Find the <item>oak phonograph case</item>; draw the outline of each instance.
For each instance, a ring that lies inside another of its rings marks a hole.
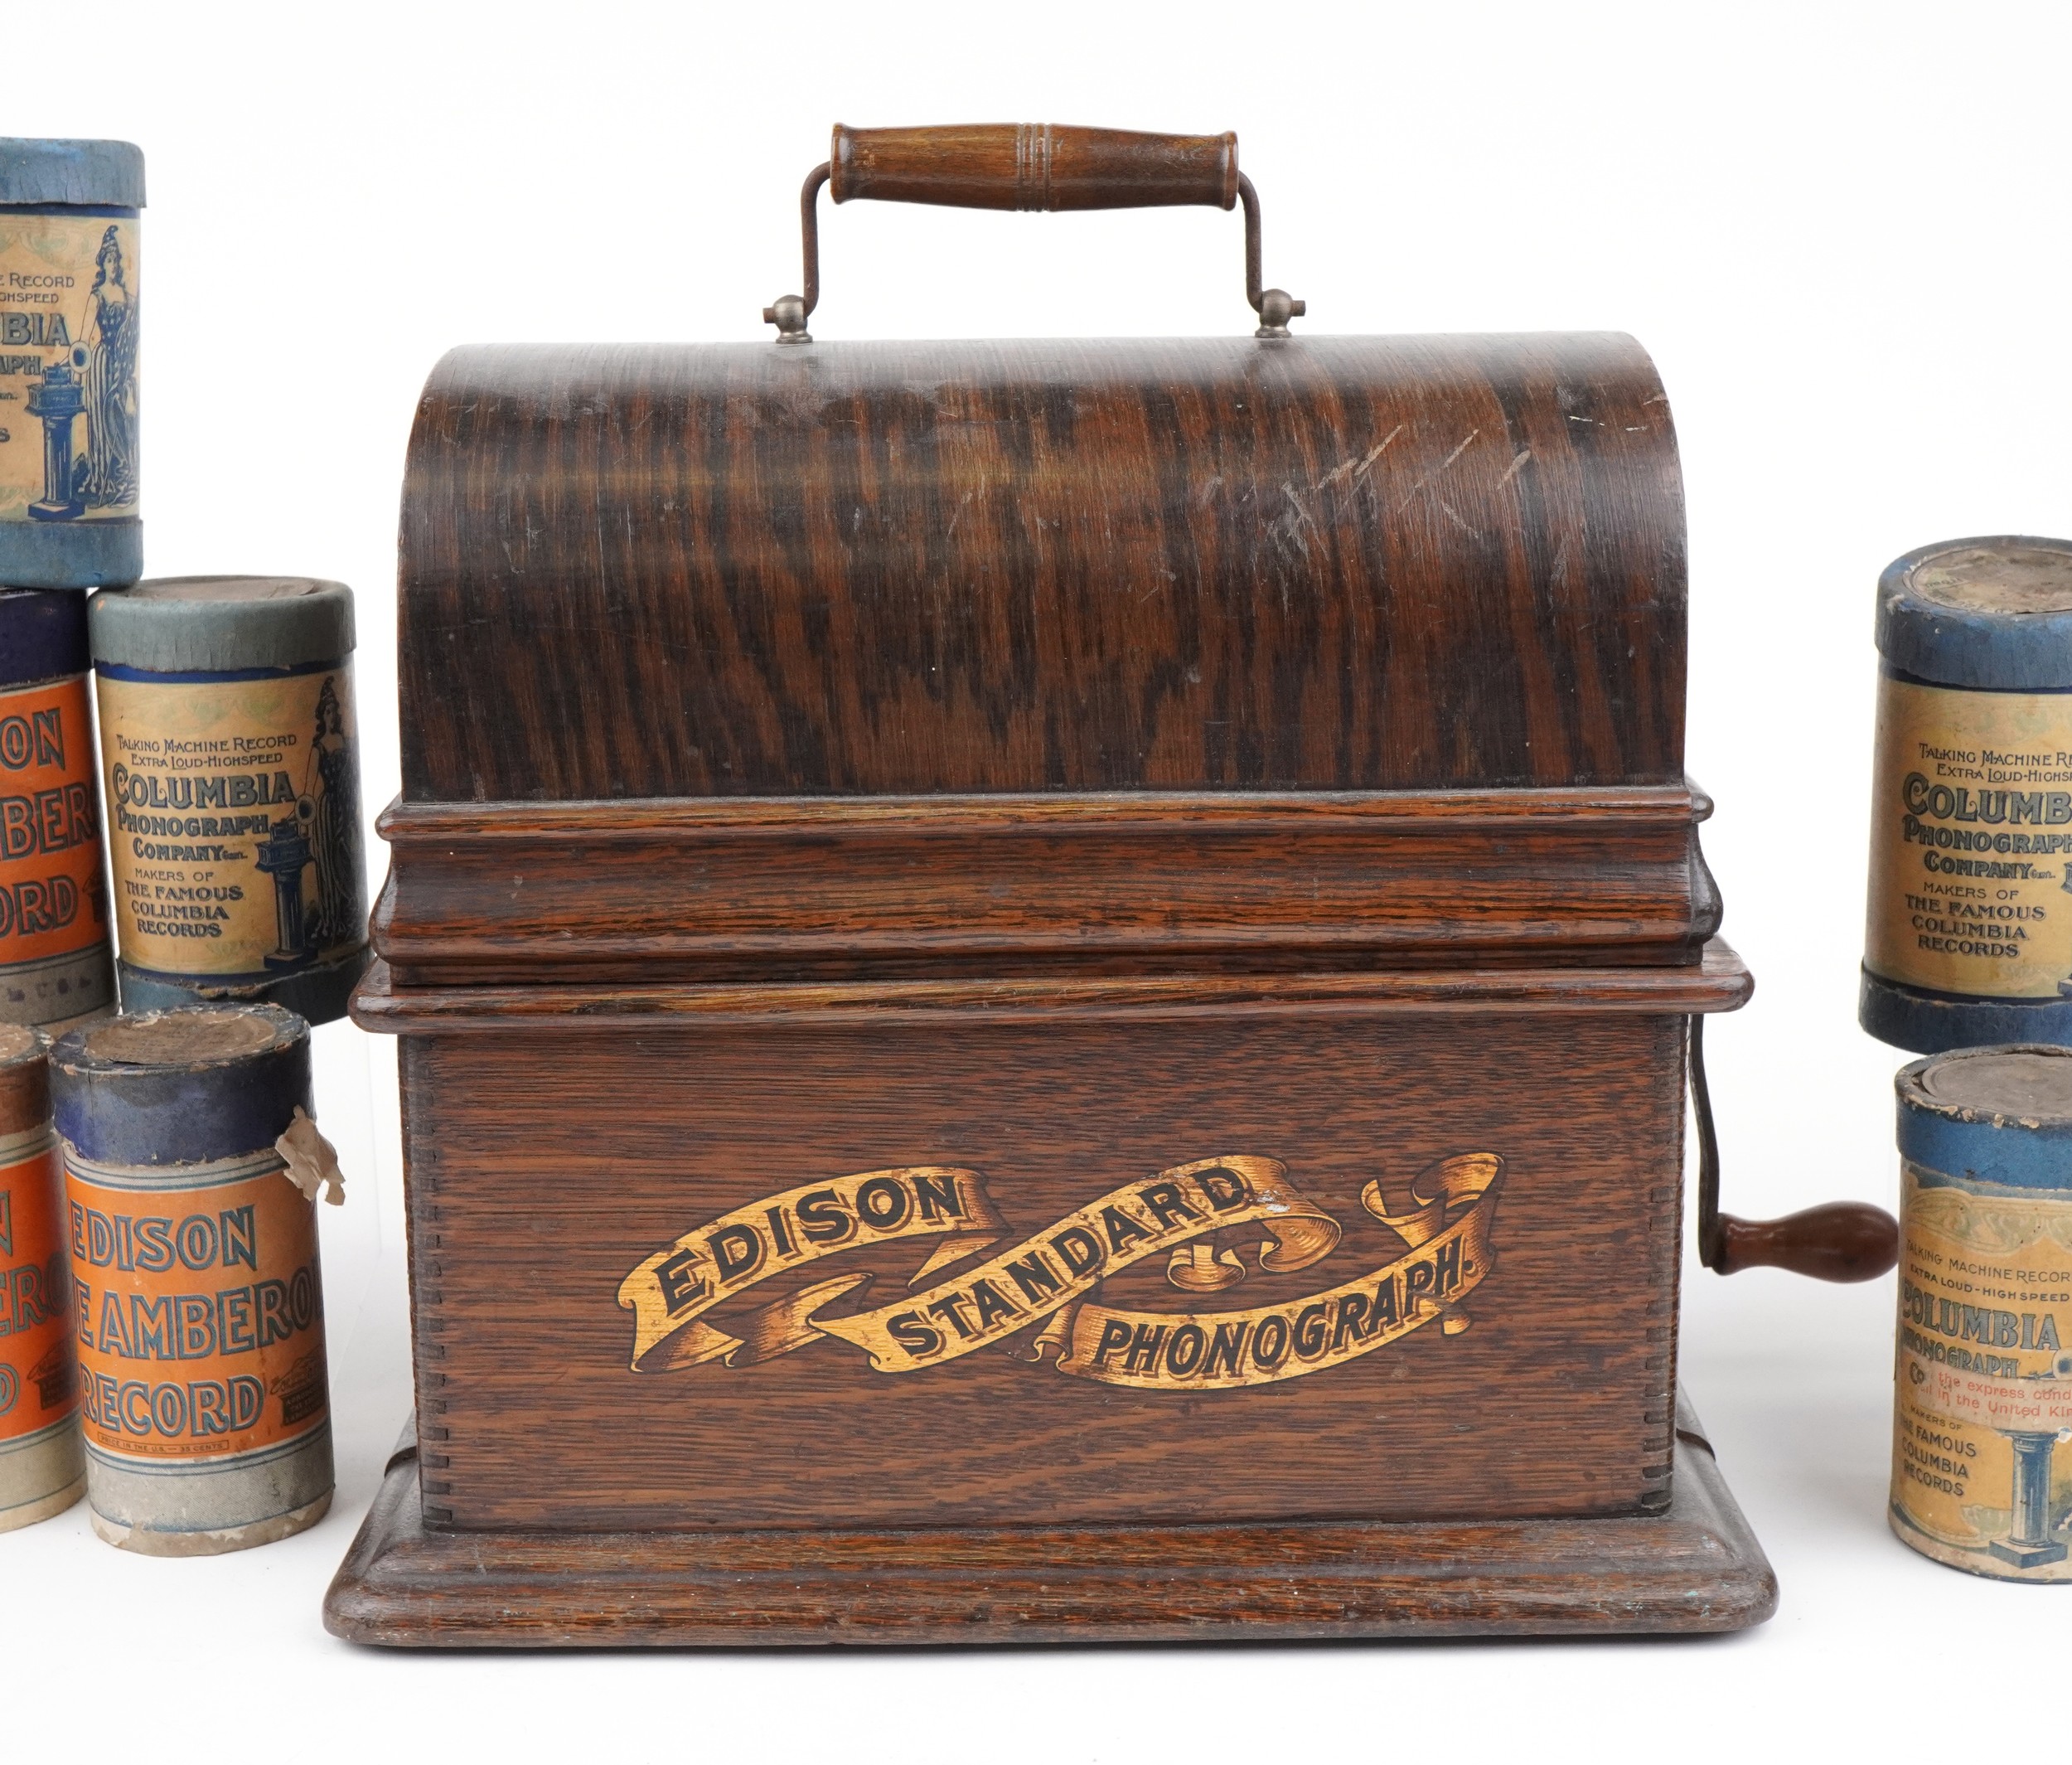
[[[381,823],[393,854],[357,1020],[401,1037],[417,1418],[326,1607],[341,1635],[390,1644],[997,1641],[1716,1631],[1765,1616],[1774,1586],[1675,1382],[1683,1140],[1696,1026],[1749,996],[1697,842],[1707,802],[1684,777],[1685,531],[1670,410],[1647,355],[1623,335],[1291,336],[1303,304],[1260,284],[1258,206],[1231,138],[992,128],[837,131],[804,193],[807,280],[762,344],[462,348],[433,373],[409,451],[399,582],[404,789]],[[812,338],[821,185],[833,196],[1005,208],[1242,205],[1256,335],[1221,340],[860,343]],[[1705,1258],[1873,1273],[1890,1223],[1835,1209],[1769,1228],[1724,1220],[1705,1196]]]

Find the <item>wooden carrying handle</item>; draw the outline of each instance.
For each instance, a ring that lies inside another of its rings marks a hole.
[[[1237,136],[1166,134],[1045,124],[989,124],[859,129],[837,124],[833,129],[829,167],[830,195],[836,204],[862,198],[979,209],[1054,211],[1170,206],[1208,206],[1230,210],[1239,198]]]
[[[1236,135],[1189,136],[1038,124],[975,125],[859,130],[837,124],[833,131],[830,160],[808,174],[800,194],[803,279],[800,293],[782,296],[762,310],[764,321],[777,327],[779,344],[811,345],[807,321],[820,301],[817,195],[825,185],[835,202],[872,199],[982,209],[1050,211],[1168,206],[1242,206],[1245,218],[1246,298],[1260,319],[1256,337],[1285,340],[1290,319],[1305,315],[1305,303],[1282,290],[1262,286],[1260,208],[1256,192],[1238,169]]]

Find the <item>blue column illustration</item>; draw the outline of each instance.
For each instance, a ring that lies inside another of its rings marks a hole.
[[[307,961],[302,876],[312,858],[312,845],[303,832],[298,817],[290,813],[274,822],[266,839],[259,845],[255,861],[259,870],[272,875],[276,890],[278,948],[264,958],[270,970],[301,967]]]
[[[2065,1560],[2069,1547],[2051,1538],[2050,1488],[2052,1457],[2057,1436],[2053,1433],[2009,1433],[2014,1457],[2012,1515],[2009,1539],[1991,1543],[1990,1554],[2024,1569]]]
[[[44,424],[44,498],[28,506],[28,516],[38,521],[71,521],[83,513],[84,502],[75,468],[73,440],[75,419],[85,409],[85,389],[70,366],[61,361],[49,365],[39,382],[29,390],[26,408]],[[74,351],[74,361],[84,361],[85,350]]]

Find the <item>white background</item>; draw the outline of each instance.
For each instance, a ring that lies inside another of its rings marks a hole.
[[[1692,563],[1689,769],[1721,804],[1706,846],[1759,993],[1710,1038],[1731,1209],[1762,1215],[1837,1196],[1894,1197],[1890,1075],[1904,1058],[1855,1028],[1878,569],[1904,549],[1958,535],[2072,531],[2065,200],[2072,16],[2062,4],[458,4],[40,6],[0,0],[7,133],[124,136],[147,151],[144,497],[150,572],[284,571],[341,577],[359,589],[369,810],[395,789],[392,550],[403,449],[419,385],[448,346],[507,339],[756,338],[761,306],[798,284],[796,193],[830,124],[1025,119],[1237,133],[1265,206],[1266,278],[1309,299],[1310,332],[1620,327],[1653,352],[1676,410],[1688,488]],[[319,1031],[319,1109],[357,1185],[323,1223],[341,1479],[332,1518],[296,1541],[206,1563],[131,1559],[94,1540],[82,1510],[0,1540],[0,1656],[11,1754],[35,1733],[73,1755],[568,1757],[1102,1759],[1458,1757],[1890,1753],[1905,1744],[2050,1745],[2072,1627],[2072,1591],[1998,1586],[1919,1559],[1885,1531],[1892,1283],[1833,1289],[1762,1270],[1725,1283],[1690,1265],[1683,1370],[1784,1588],[1774,1622],[1722,1642],[1449,1647],[550,1656],[380,1655],[329,1640],[317,1612],[409,1401],[392,1053],[342,1024]],[[1077,217],[983,215],[864,204],[824,212],[822,337],[1236,332],[1245,329],[1238,218],[1198,209]]]

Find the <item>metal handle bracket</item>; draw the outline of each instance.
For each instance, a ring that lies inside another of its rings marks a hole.
[[[816,199],[832,174],[831,161],[816,167],[806,177],[800,196],[803,275],[802,293],[784,295],[762,310],[764,322],[777,327],[777,342],[792,346],[812,342],[807,322],[818,304],[821,293]],[[1245,272],[1247,301],[1261,321],[1254,335],[1261,339],[1288,337],[1290,320],[1306,314],[1306,303],[1280,289],[1262,288],[1261,211],[1256,189],[1248,177],[1240,172],[1235,182],[1245,221]]]

